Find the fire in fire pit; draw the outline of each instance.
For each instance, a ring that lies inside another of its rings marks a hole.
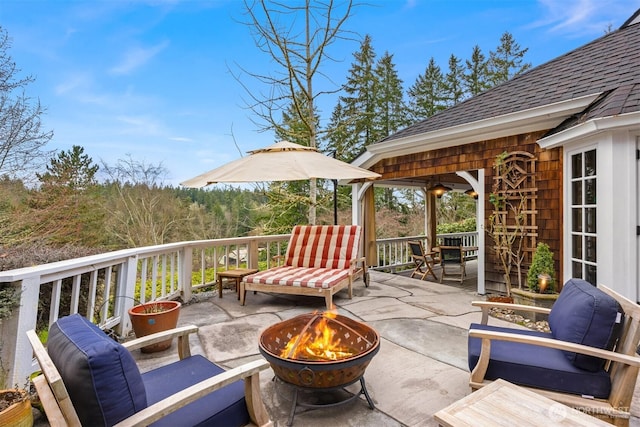
[[[302,332],[292,337],[280,353],[280,357],[287,359],[321,361],[346,359],[359,353],[359,351],[342,344],[343,337],[336,334],[334,329],[329,325],[329,321],[336,318],[337,314],[333,312],[325,312],[320,317],[317,315],[312,316],[310,320],[304,327]],[[347,340],[349,336],[347,333]]]
[[[350,318],[329,312],[300,315],[271,326],[261,334],[259,346],[260,351],[269,362],[277,377],[286,382],[303,388],[327,388],[344,387],[361,379],[371,359],[379,351],[379,335],[373,328]]]

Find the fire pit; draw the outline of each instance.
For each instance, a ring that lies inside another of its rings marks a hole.
[[[365,370],[373,356],[378,352],[380,343],[379,335],[374,329],[362,323],[347,317],[330,312],[305,314],[277,323],[264,330],[260,337],[259,350],[269,362],[277,378],[295,387],[289,426],[292,422],[296,404],[308,407],[322,407],[344,403],[364,394],[370,407],[374,410],[374,405],[367,392],[363,376]],[[297,402],[297,390],[310,390],[323,391],[343,388],[358,381],[362,384],[360,392],[342,401],[332,404],[314,405]]]

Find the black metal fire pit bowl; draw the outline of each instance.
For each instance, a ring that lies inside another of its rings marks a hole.
[[[283,349],[290,340],[307,328],[312,328],[324,317],[323,313],[311,313],[297,316],[270,326],[260,335],[259,349],[262,354],[269,362],[276,376],[283,381],[302,388],[323,389],[333,389],[350,385],[360,379],[373,356],[378,352],[380,343],[379,335],[376,330],[365,324],[341,315],[335,315],[335,318],[327,318],[328,324],[335,332],[335,337],[340,338],[341,344],[347,346],[353,351],[354,355],[343,359],[314,361],[310,360],[299,360],[280,356]]]

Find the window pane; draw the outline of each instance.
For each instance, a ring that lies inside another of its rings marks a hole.
[[[580,235],[573,235],[572,238],[572,258],[578,259],[582,259],[582,236]]]
[[[596,237],[590,236],[586,236],[585,239],[585,260],[592,262],[596,262]]]
[[[586,265],[586,275],[585,280],[595,286],[597,285],[597,267],[592,265]]]
[[[572,204],[575,205],[579,205],[583,204],[582,199],[582,181],[577,181],[572,183]]]
[[[572,262],[572,277],[577,278],[582,278],[582,263],[576,262]]]
[[[585,231],[588,233],[596,233],[596,209],[594,208],[586,208],[585,211]]]
[[[572,211],[572,232],[581,232],[582,230],[582,208],[573,208]]]
[[[596,150],[592,150],[585,153],[585,176],[592,176],[596,175]]]
[[[585,191],[586,195],[585,200],[585,204],[596,204],[596,180],[595,178],[593,179],[589,179],[585,180]]]
[[[582,177],[582,154],[575,154],[577,155],[573,155],[571,160],[572,162],[571,169],[572,167],[572,178],[577,178]]]

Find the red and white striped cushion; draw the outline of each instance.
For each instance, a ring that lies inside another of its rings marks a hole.
[[[293,228],[285,259],[285,266],[315,268],[347,269],[351,260],[357,258],[361,231],[361,227],[356,225],[342,226],[322,226],[298,225]]]
[[[349,277],[349,269],[310,268],[286,266],[274,268],[245,277],[243,280],[248,283],[252,283],[269,284],[287,286],[328,289]]]

